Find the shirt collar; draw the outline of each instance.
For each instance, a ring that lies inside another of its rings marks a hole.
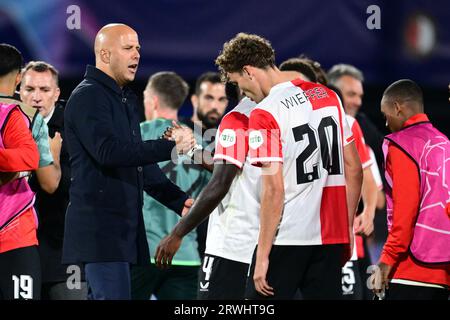
[[[53,115],[55,110],[55,105],[52,109],[52,111],[45,117],[43,117],[44,122],[45,122],[47,125]]]
[[[93,79],[99,82],[113,90],[115,92],[121,95],[123,91],[122,90],[118,85],[117,82],[108,75],[99,69],[94,66],[90,65],[87,65],[86,72],[84,77]]]
[[[292,82],[290,81],[285,81],[287,82],[282,82],[275,85],[270,89],[269,94],[269,95],[273,93],[273,92],[278,90],[279,89],[287,87],[292,86]]]
[[[420,122],[425,122],[429,121],[429,119],[426,114],[422,113],[420,113],[412,116],[407,120],[404,122],[403,127],[406,127],[414,124]]]

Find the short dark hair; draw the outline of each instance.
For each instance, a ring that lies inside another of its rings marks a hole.
[[[167,106],[175,110],[179,110],[188,95],[189,91],[189,85],[179,75],[174,72],[166,71],[160,72],[154,74],[149,78],[147,86],[145,90],[152,89],[163,101]]]
[[[280,64],[279,69],[282,71],[295,71],[301,73],[307,77],[311,82],[317,82],[317,78],[315,73],[311,66],[303,60],[299,58],[291,58],[287,60]]]
[[[201,85],[205,82],[209,82],[213,84],[222,83],[221,78],[219,73],[215,72],[205,72],[197,78],[195,86],[195,95],[200,95],[201,91]]]
[[[319,62],[314,60],[310,58],[304,54],[299,55],[299,59],[309,65],[313,70],[315,74],[317,80],[315,81],[318,83],[327,86],[328,82],[328,79],[326,73]]]
[[[57,69],[52,65],[46,62],[42,61],[30,61],[22,70],[22,77],[25,75],[27,71],[32,70],[41,73],[49,71],[52,75],[55,80],[57,87],[59,83],[58,79],[59,73]]]
[[[224,80],[227,80],[226,73],[242,72],[243,67],[247,65],[263,69],[275,66],[275,52],[269,41],[257,35],[244,33],[238,33],[234,38],[224,44],[220,55],[216,58],[215,62],[219,69]]]
[[[418,84],[413,81],[409,79],[401,79],[391,84],[383,93],[383,97],[393,102],[396,101],[400,102],[411,101],[415,102],[423,108],[423,94],[421,89]]]
[[[20,71],[23,64],[23,57],[20,51],[15,47],[11,45],[4,43],[0,43],[0,77],[4,76],[14,71]]]

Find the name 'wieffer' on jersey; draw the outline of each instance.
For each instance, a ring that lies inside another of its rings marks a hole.
[[[287,98],[286,97],[284,101],[279,101],[288,109],[291,107],[298,106],[302,104],[303,104],[309,100],[314,100],[321,99],[329,97],[327,92],[324,88],[320,87],[314,87],[310,89],[299,93],[298,93]]]
[[[303,91],[299,93],[298,93],[287,98],[285,98],[285,101],[280,101],[282,105],[283,104],[288,110],[291,107],[298,106],[307,102],[308,100],[308,98]]]

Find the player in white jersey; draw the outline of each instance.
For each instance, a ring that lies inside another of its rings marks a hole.
[[[358,259],[365,257],[362,234],[369,235],[373,232],[373,222],[377,199],[377,187],[372,170],[377,165],[372,165],[374,162],[369,153],[369,148],[365,142],[363,133],[356,119],[350,115],[346,113],[346,119],[351,130],[362,166],[363,170],[363,181],[361,193],[364,206],[360,215],[355,218],[354,223],[355,239],[352,256],[342,269],[342,293],[344,299],[359,300],[363,298],[365,292],[364,287],[366,282],[361,275],[365,271],[359,263]],[[294,76],[300,77],[307,81],[316,82],[317,77],[311,76],[311,71],[314,73],[302,59],[296,58],[291,58],[280,64],[280,70],[289,72]],[[342,102],[343,98],[340,89],[328,83],[327,87],[335,92]],[[308,75],[306,80],[305,74]]]
[[[305,299],[336,299],[341,297],[341,268],[349,256],[349,250],[353,235],[352,224],[360,194],[362,178],[361,165],[350,129],[347,124],[342,106],[335,93],[324,86],[299,79],[292,81],[275,66],[274,52],[268,41],[258,36],[241,33],[224,45],[223,51],[216,61],[221,71],[232,83],[236,83],[246,96],[259,104],[252,112],[249,121],[249,150],[251,163],[262,167],[260,226],[258,244],[253,257],[246,294],[247,298],[291,299],[299,287]]]
[[[250,165],[248,155],[248,141],[247,131],[250,112],[257,105],[248,98],[243,98],[235,108],[224,116],[217,132],[213,174],[208,184],[200,194],[189,213],[179,221],[169,236],[162,240],[156,251],[155,259],[157,264],[161,266],[169,265],[173,256],[177,251],[183,237],[197,226],[212,212],[209,220],[205,254],[199,276],[198,299],[243,299],[248,271],[254,249],[256,245],[259,225],[258,219],[260,186],[260,169]]]

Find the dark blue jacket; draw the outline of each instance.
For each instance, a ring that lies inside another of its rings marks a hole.
[[[187,196],[164,175],[156,163],[170,159],[172,150],[175,146],[174,142],[163,140],[142,141],[140,133],[137,98],[127,87],[122,90],[112,78],[93,66],[88,66],[84,79],[75,89],[68,100],[64,115],[66,140],[70,157],[71,169],[70,201],[66,215],[63,251],[63,263],[94,262],[112,262],[149,263],[150,259],[143,220],[142,208],[143,202],[143,190],[171,209],[180,214]]]

